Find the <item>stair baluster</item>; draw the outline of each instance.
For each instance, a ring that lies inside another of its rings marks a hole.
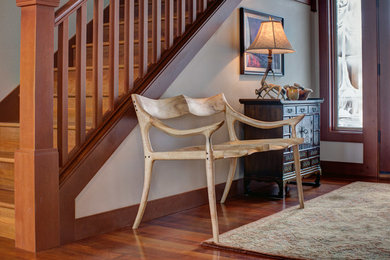
[[[125,7],[124,16],[125,14],[124,21],[124,71],[125,69],[124,86],[125,92],[128,93],[133,89],[135,77],[134,76],[134,30],[134,0],[125,0],[124,9]]]
[[[192,23],[196,20],[197,16],[197,0],[188,0],[190,1],[189,10],[190,19],[190,23]]]
[[[153,0],[152,5],[152,50],[153,48],[152,57],[152,62],[155,63],[160,59],[161,53],[161,0]]]
[[[93,82],[93,127],[96,128],[102,123],[103,113],[103,1],[99,0],[94,0],[93,33]]]
[[[165,49],[167,50],[172,46],[173,42],[173,36],[174,30],[173,25],[173,21],[174,5],[173,0],[165,0]]]
[[[61,166],[67,161],[68,155],[68,68],[69,32],[69,21],[66,17],[58,26],[58,59],[57,96],[57,143],[59,154],[59,165]]]
[[[80,147],[84,143],[86,136],[86,18],[86,3],[85,1],[77,11],[76,24],[76,113],[75,115],[76,119],[76,147]]]
[[[118,99],[119,85],[119,0],[110,0],[110,22],[109,37],[110,43],[109,41],[110,46],[109,53],[109,69],[110,73],[109,90],[109,109],[110,111],[114,110],[116,103]]]

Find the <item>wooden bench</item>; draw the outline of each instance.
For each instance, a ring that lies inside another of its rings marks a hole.
[[[265,122],[250,118],[234,110],[227,102],[223,94],[207,98],[190,98],[183,95],[170,98],[156,100],[133,94],[132,98],[139,122],[143,143],[145,163],[144,182],[142,197],[137,216],[132,229],[137,229],[140,223],[144,213],[150,188],[152,168],[155,160],[176,160],[199,159],[205,160],[207,180],[208,195],[212,226],[213,239],[216,244],[219,240],[219,236],[215,189],[214,160],[230,158],[230,168],[221,203],[225,202],[235,174],[237,162],[237,158],[258,152],[262,152],[293,148],[295,168],[300,208],[304,208],[304,202],[299,159],[298,145],[303,143],[303,138],[296,138],[296,125],[303,119],[304,114],[284,121]],[[205,145],[187,147],[176,150],[162,152],[154,151],[149,138],[149,131],[152,126],[172,136],[186,136],[203,135],[205,139]],[[268,129],[282,127],[287,124],[293,129],[291,138],[249,140],[238,140],[234,126],[236,121],[255,127],[263,129]],[[209,125],[193,129],[181,130],[168,126],[161,120],[175,118],[190,114],[197,116],[211,116],[217,113],[225,113],[225,120]],[[223,125],[226,120],[230,141],[218,144],[212,144],[211,135]]]

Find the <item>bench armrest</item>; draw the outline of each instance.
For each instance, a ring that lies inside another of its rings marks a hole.
[[[293,118],[288,119],[279,121],[262,121],[251,118],[240,113],[232,109],[230,114],[237,120],[253,127],[264,129],[269,129],[281,127],[285,125],[289,125],[293,127],[294,127],[303,119],[305,115],[300,115]]]

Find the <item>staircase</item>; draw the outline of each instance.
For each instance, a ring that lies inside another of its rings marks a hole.
[[[241,0],[111,0],[109,6],[103,7],[103,0],[89,0],[95,4],[93,20],[87,21],[87,0],[71,0],[55,12],[55,24],[58,28],[58,49],[54,55],[53,124],[53,138],[53,146],[59,150],[59,160],[61,235],[61,244],[80,238],[74,234],[74,228],[64,228],[74,224],[74,199],[116,148],[136,124],[135,116],[130,99],[130,93],[139,93],[154,97],[160,96],[207,40],[230,14]],[[20,124],[11,120],[3,120],[0,116],[0,236],[15,239],[14,172],[14,153],[19,147]],[[68,38],[69,20],[72,14],[76,14],[76,33],[72,38]],[[82,172],[92,155],[94,161]],[[75,179],[82,179],[81,183],[74,184]],[[11,103],[6,98],[0,104],[6,102]],[[102,148],[109,140],[110,145]],[[127,122],[125,129],[123,122]],[[214,16],[214,20],[209,19]]]

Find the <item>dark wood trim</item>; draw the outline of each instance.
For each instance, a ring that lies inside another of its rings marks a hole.
[[[315,0],[294,0],[294,1],[302,3],[309,5],[311,5],[311,2],[315,2]]]
[[[333,0],[327,1],[319,1],[318,5],[319,15],[319,48],[320,70],[320,96],[325,99],[321,111],[321,141],[356,142],[361,143],[363,142],[363,133],[358,131],[338,130],[335,128],[334,107],[335,107],[334,92],[335,77],[333,65],[334,63],[334,49],[333,10]]]
[[[76,219],[75,224],[75,240],[83,239],[91,236],[116,230],[133,224],[139,204],[122,208],[94,215]],[[207,188],[203,188],[171,196],[151,201],[148,202],[142,223],[150,220],[200,206],[208,203]],[[233,182],[229,195],[231,197],[244,192],[243,187],[243,179],[240,179]],[[216,185],[217,202],[222,196],[225,183]]]
[[[317,12],[317,0],[313,0],[309,1],[312,3],[310,3],[311,9],[312,12]]]
[[[379,147],[378,143],[379,117],[379,110],[378,106],[379,102],[378,93],[379,95],[378,66],[378,44],[377,21],[377,6],[376,1],[370,0],[362,0],[362,28],[363,40],[362,44],[363,54],[363,122],[363,128],[364,164],[364,169],[365,175],[378,178],[379,170]]]
[[[10,122],[15,123],[19,122],[19,103],[20,85],[17,86],[17,87],[2,100],[0,102],[0,111],[5,111],[7,112],[0,113],[0,122]]]
[[[78,153],[73,156],[64,167],[61,172],[60,179],[60,204],[61,226],[61,243],[66,243],[74,240],[75,236],[74,201],[77,196],[121,143],[137,124],[137,119],[132,104],[130,95],[127,95],[120,103],[114,112],[107,118],[99,129],[92,134],[90,139],[83,145]],[[236,8],[242,0],[220,0],[210,4],[210,6],[204,13],[200,15],[193,25],[187,29],[186,33],[175,42],[170,51],[166,52],[159,63],[153,67],[142,82],[136,82],[134,92],[153,98],[159,98],[186,66],[214,33]]]
[[[322,176],[327,177],[338,177],[342,178],[348,176],[364,176],[364,166],[363,164],[355,163],[337,162],[329,161],[321,161]]]

